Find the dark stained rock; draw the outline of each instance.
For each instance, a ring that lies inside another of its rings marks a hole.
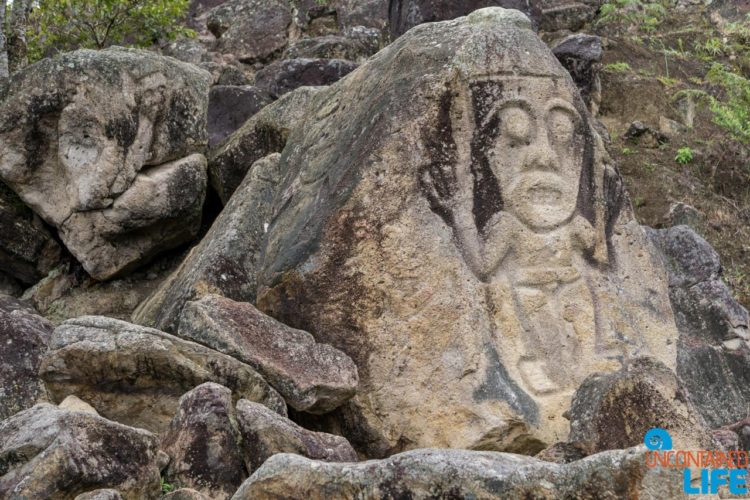
[[[351,61],[361,61],[377,52],[378,47],[362,39],[336,35],[312,38],[303,38],[291,44],[284,54],[283,59],[297,59],[301,58],[318,59],[341,59]]]
[[[342,31],[346,32],[355,27],[360,27],[373,28],[383,32],[388,24],[388,14],[389,2],[382,0],[338,0],[336,4],[338,21]]]
[[[116,489],[127,499],[155,499],[160,497],[160,482],[157,462],[158,440],[156,436],[144,430],[125,426],[87,413],[65,411],[43,402],[0,423],[0,497],[17,499],[72,498],[79,494],[102,488]]]
[[[219,499],[229,498],[248,476],[240,451],[240,436],[236,429],[231,390],[215,383],[204,383],[182,396],[177,413],[171,423],[168,431],[162,441],[161,448],[172,458],[165,473],[167,482],[195,489],[210,498]],[[260,404],[275,416],[277,414]]]
[[[328,462],[357,462],[357,454],[347,440],[339,436],[306,430],[293,422],[269,410],[265,406],[242,399],[238,401],[236,408],[236,419],[242,438],[243,452],[249,472],[253,472],[272,456],[281,453],[292,453],[312,459]]]
[[[133,314],[133,322],[176,334],[181,311],[187,301],[196,300],[209,293],[215,293],[237,301],[254,302],[256,294],[256,273],[266,227],[271,217],[271,206],[280,180],[279,163],[280,155],[275,153],[257,161],[203,239],[189,254],[169,278],[144,301]]]
[[[240,61],[245,63],[266,62],[283,52],[288,42],[288,29],[292,21],[291,6],[287,0],[230,0],[207,12],[207,26],[217,39],[214,49],[219,52],[236,56]]]
[[[60,401],[70,394],[74,394],[92,405],[100,415],[125,424],[141,427],[160,433],[167,429],[178,407],[180,396],[204,382],[215,382],[229,387],[237,398],[244,398],[260,402],[282,414],[286,414],[286,407],[283,400],[253,368],[231,357],[208,348],[155,330],[108,318],[89,316],[67,321],[55,329],[40,369],[40,375],[44,380],[54,401]]]
[[[647,431],[655,427],[666,429],[674,439],[674,449],[713,449],[705,423],[686,398],[674,373],[664,365],[648,358],[640,358],[625,367],[622,371],[608,374],[594,374],[587,378],[575,393],[568,413],[571,429],[568,440],[576,449],[583,450],[588,455],[608,450],[627,448],[641,444]]]
[[[277,61],[264,68],[256,74],[255,86],[264,90],[277,97],[303,86],[324,86],[333,84],[357,68],[357,63],[338,59],[310,59],[302,58]]]
[[[578,31],[587,23],[593,20],[596,16],[599,8],[604,2],[604,0],[537,0],[536,2],[541,10],[541,14],[540,29],[547,31],[554,31],[563,30]]]
[[[244,483],[232,500],[266,500],[281,498],[292,500],[334,500],[354,498],[398,498],[421,499],[443,498],[512,499],[531,498],[541,500],[611,498],[657,498],[688,499],[682,488],[682,472],[673,468],[647,468],[645,447],[605,452],[567,465],[559,465],[515,454],[458,450],[417,450],[396,455],[384,460],[375,460],[353,464],[327,463],[288,454],[274,455]]]
[[[531,18],[533,23],[537,24],[542,17],[536,1],[522,0],[392,0],[389,9],[390,30],[392,38],[397,38],[413,27],[424,23],[449,20],[464,16],[478,9],[489,7],[500,7],[519,10]]]
[[[0,271],[27,285],[34,284],[49,273],[61,259],[61,251],[60,247],[43,225],[42,221],[29,209],[17,195],[4,184],[0,182]]]
[[[223,67],[217,82],[217,85],[245,86],[250,84],[250,82],[242,69],[236,66],[229,65]]]
[[[239,128],[251,117],[272,101],[271,97],[264,91],[252,86],[240,86],[218,85],[212,87],[209,94],[208,121],[209,147],[213,147]]]
[[[253,164],[258,160],[273,153],[280,153],[283,149],[290,133],[299,123],[304,116],[312,99],[321,89],[305,87],[285,95],[256,114],[217,148],[210,153],[209,168],[210,182],[225,205],[243,180]]]
[[[42,356],[45,352],[54,327],[27,304],[7,296],[0,295],[0,421],[14,414],[31,407],[39,401],[47,399],[46,389],[38,374]]]
[[[669,271],[670,297],[680,335],[678,344],[677,373],[684,384],[688,397],[712,429],[745,419],[750,402],[750,317],[746,309],[739,304],[721,278],[721,268],[718,255],[705,240],[687,226],[677,226],[659,230],[648,229],[648,234],[656,246],[661,250],[664,263]]]
[[[325,344],[318,344],[309,333],[291,328],[258,311],[252,304],[233,301],[217,295],[209,295],[196,302],[189,302],[185,306],[180,317],[179,336],[195,341],[232,356],[254,367],[284,398],[288,404],[297,410],[312,413],[325,413],[336,408],[349,399],[355,394],[358,382],[357,368],[349,357],[339,350]]]
[[[601,39],[597,36],[582,34],[574,34],[563,39],[552,48],[552,52],[568,71],[578,87],[582,97],[592,111],[598,110],[598,102],[600,94],[599,64],[603,55]],[[593,103],[596,108],[591,108]]]

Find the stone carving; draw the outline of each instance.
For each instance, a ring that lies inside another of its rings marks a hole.
[[[568,87],[558,85],[556,75],[486,77],[445,91],[436,126],[431,125],[422,133],[432,160],[422,171],[421,187],[433,210],[452,228],[455,240],[471,272],[484,283],[489,309],[506,309],[502,324],[515,326],[513,352],[518,354],[517,368],[526,389],[537,396],[575,388],[590,371],[575,361],[584,355],[611,360],[611,367],[617,367],[625,353],[621,340],[597,325],[596,309],[587,273],[607,264],[607,248],[596,248],[605,238],[598,238],[593,200],[593,139],[584,113],[576,107],[577,100]],[[510,297],[510,307],[501,307]]]

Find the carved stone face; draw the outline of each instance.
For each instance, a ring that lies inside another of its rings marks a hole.
[[[513,214],[530,228],[540,230],[551,229],[569,221],[576,209],[585,142],[584,129],[581,118],[573,105],[573,93],[562,83],[557,84],[553,78],[526,77],[502,79],[502,98],[494,104],[495,108],[493,115],[498,117],[497,138],[488,156],[490,168],[499,180],[505,201],[505,210]]]

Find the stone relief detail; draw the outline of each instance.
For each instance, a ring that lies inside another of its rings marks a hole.
[[[539,397],[573,389],[588,374],[580,370],[582,356],[596,356],[618,366],[624,354],[621,341],[598,324],[596,301],[587,276],[608,265],[605,251],[596,248],[601,240],[593,204],[593,138],[584,114],[577,109],[572,92],[551,77],[510,76],[487,78],[449,87],[440,99],[437,130],[425,130],[422,137],[432,159],[421,171],[421,188],[432,209],[452,228],[454,239],[468,267],[485,286],[489,312],[495,323],[495,348],[517,358],[515,368],[525,390]]]

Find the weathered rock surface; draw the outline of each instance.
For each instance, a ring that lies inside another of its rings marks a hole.
[[[361,39],[343,36],[331,35],[330,36],[300,39],[289,46],[289,48],[285,51],[283,59],[299,59],[303,58],[314,59],[335,59],[351,61],[362,61],[377,52],[377,47],[367,43]]]
[[[601,82],[599,76],[599,65],[603,55],[601,37],[584,34],[574,34],[563,39],[552,48],[553,53],[568,71],[579,89],[581,96],[593,114],[597,112],[601,98]]]
[[[234,500],[259,500],[279,498],[302,500],[361,498],[408,498],[413,499],[450,498],[532,498],[541,500],[566,498],[573,499],[604,498],[689,498],[682,491],[682,473],[676,469],[646,468],[645,447],[602,453],[568,465],[554,464],[519,455],[459,450],[417,450],[396,455],[384,460],[377,460],[353,464],[323,463],[293,455],[283,454],[272,457],[246,481],[234,496]]]
[[[242,302],[254,302],[256,295],[256,274],[266,227],[271,217],[271,207],[281,176],[279,170],[280,154],[275,153],[257,161],[201,242],[188,255],[173,274],[146,300],[138,307],[133,316],[134,322],[169,332],[177,332],[180,314],[186,302],[199,299],[207,294],[214,293]]]
[[[271,97],[264,91],[252,86],[240,86],[218,85],[211,88],[209,96],[208,117],[209,146],[213,147],[239,128],[251,117],[272,101]]]
[[[316,94],[305,121],[290,134],[279,169],[286,174],[276,196],[259,274],[258,309],[290,326],[311,332],[317,341],[340,349],[354,360],[361,376],[357,395],[337,413],[343,436],[373,457],[415,447],[454,447],[535,452],[568,436],[568,422],[563,418],[576,388],[590,373],[617,371],[628,358],[647,354],[674,368],[677,333],[669,302],[666,273],[632,213],[619,176],[568,73],[534,33],[528,19],[518,12],[492,7],[453,21],[420,25],[377,54],[346,79]]]
[[[244,455],[248,469],[251,473],[260,467],[269,457],[281,453],[292,453],[312,459],[328,462],[357,462],[357,454],[345,438],[329,434],[309,431],[297,425],[293,422],[271,411],[264,406],[243,399],[237,402],[237,422],[242,438]]]
[[[628,448],[642,443],[646,432],[655,427],[666,429],[673,438],[674,448],[687,450],[714,449],[705,423],[686,398],[674,373],[662,364],[646,358],[638,358],[619,372],[604,374],[594,374],[587,378],[575,393],[568,415],[571,425],[571,432],[568,441],[587,454],[592,454],[607,450]]]
[[[55,329],[39,372],[55,401],[60,401],[70,394],[74,394],[88,402],[104,417],[126,424],[161,433],[166,430],[177,410],[180,396],[204,382],[215,382],[230,388],[237,398],[245,398],[265,404],[275,411],[285,415],[286,408],[282,398],[263,379],[255,370],[231,357],[194,343],[180,339],[159,331],[104,317],[84,317],[67,321]]]
[[[531,18],[533,24],[537,25],[541,18],[541,12],[538,7],[538,1],[520,0],[394,0],[389,3],[389,13],[391,36],[395,38],[403,34],[410,29],[424,23],[451,20],[468,14],[478,9],[489,7],[500,7],[519,10]]]
[[[389,2],[381,0],[340,0],[336,3],[337,11],[337,16],[341,30],[347,32],[354,28],[359,27],[373,28],[383,32],[388,24],[389,6]]]
[[[278,100],[262,109],[210,154],[209,169],[211,183],[225,205],[243,180],[253,164],[260,159],[274,153],[280,153],[283,149],[290,133],[300,122],[307,111],[310,101],[322,89],[318,88],[305,87],[285,95]]]
[[[44,227],[40,219],[4,184],[0,183],[0,271],[14,278],[27,285],[35,283],[48,274],[61,259],[61,248]]]
[[[157,465],[158,439],[152,434],[144,430],[125,426],[87,413],[65,411],[43,402],[0,423],[0,498],[73,498],[79,494],[102,488],[117,489],[126,500],[157,499],[160,493],[159,469]]]
[[[604,2],[601,0],[537,0],[538,7],[541,9],[541,15],[540,28],[545,31],[550,31],[567,30],[576,31],[580,29],[587,23],[591,21],[596,17],[598,10]]]
[[[47,349],[47,344],[52,334],[53,326],[28,305],[11,297],[0,295],[0,421],[32,406],[36,403],[47,399],[46,389],[38,375],[41,359]]]
[[[198,491],[190,488],[182,488],[172,492],[162,497],[165,500],[212,500],[211,498],[206,496]]]
[[[90,405],[76,396],[74,395],[68,395],[58,406],[60,409],[68,411],[82,412],[89,413],[93,415],[98,415],[98,412]]]
[[[288,29],[292,21],[291,7],[287,0],[230,0],[207,12],[207,26],[217,39],[215,47],[216,51],[234,55],[243,63],[267,62],[276,55],[280,55],[288,44]]]
[[[660,230],[648,230],[648,234],[662,252],[664,264],[669,269],[670,298],[680,333],[677,361],[677,374],[684,383],[688,397],[711,428],[732,424],[747,417],[747,411],[750,401],[750,318],[746,309],[736,302],[731,292],[721,279],[721,267],[718,255],[708,243],[687,226],[677,226]]]
[[[164,476],[169,483],[192,488],[211,498],[218,499],[229,498],[248,476],[240,451],[240,437],[234,423],[232,394],[230,389],[214,383],[205,383],[188,392],[180,399],[178,411],[171,423],[168,431],[162,441],[162,449],[172,458]],[[258,405],[275,415],[278,415],[263,405]]]
[[[291,328],[258,311],[252,304],[238,302],[216,295],[209,295],[196,302],[188,302],[183,309],[179,326],[179,336],[202,344],[234,357],[254,367],[284,398],[287,403],[297,410],[313,413],[325,413],[338,407],[355,394],[358,382],[357,368],[351,358],[339,350],[325,344],[317,344],[312,336],[307,332]]]
[[[100,489],[81,494],[75,497],[75,500],[122,500],[123,498],[119,491],[112,489]]]
[[[206,183],[206,160],[201,153],[206,145],[206,115],[209,75],[193,66],[145,51],[114,48],[101,51],[82,50],[43,60],[14,75],[7,96],[0,106],[0,178],[19,195],[21,199],[49,224],[57,228],[64,244],[94,279],[107,279],[138,266],[160,252],[193,238],[198,231]]]
[[[302,58],[277,61],[267,66],[256,74],[255,85],[277,97],[304,86],[324,86],[333,84],[357,68],[357,63],[338,59],[310,59]]]

